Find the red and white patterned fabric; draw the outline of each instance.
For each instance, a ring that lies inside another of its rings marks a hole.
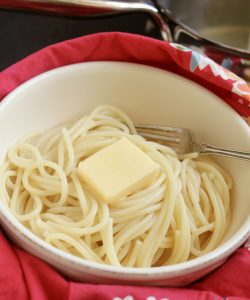
[[[31,78],[46,71],[62,66],[81,62],[98,61],[118,61],[131,62],[153,66],[176,73],[196,82],[216,94],[232,107],[249,122],[250,118],[250,90],[247,84],[241,79],[209,59],[180,45],[168,43],[141,36],[122,33],[100,33],[79,38],[52,45],[33,54],[0,73],[0,100],[19,85]],[[189,286],[180,288],[103,285],[73,282],[65,278],[51,267],[39,259],[28,254],[17,247],[0,231],[0,300],[25,299],[43,300],[47,299],[74,300],[90,299],[117,300],[180,300],[190,299],[195,300],[205,300],[225,299],[229,300],[244,299],[250,299],[250,244],[243,246],[221,267],[204,278]]]

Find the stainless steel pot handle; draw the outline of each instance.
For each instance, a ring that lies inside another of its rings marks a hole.
[[[131,12],[143,12],[149,14],[155,21],[159,27],[163,40],[172,41],[171,35],[168,26],[154,4],[151,0],[126,0],[128,1],[104,0],[16,0],[8,1],[10,0],[0,1],[0,8],[32,11],[49,13],[52,14],[59,14],[67,16],[82,16],[87,17],[113,14]]]

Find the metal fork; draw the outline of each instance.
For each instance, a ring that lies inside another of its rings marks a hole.
[[[185,154],[197,152],[200,154],[211,154],[224,156],[241,159],[248,160],[250,161],[250,152],[244,151],[232,150],[221,148],[216,147],[203,143],[199,143],[195,135],[191,130],[184,128],[179,128],[163,126],[153,125],[139,124],[135,125],[138,133],[147,139],[170,147],[175,150],[179,154]]]

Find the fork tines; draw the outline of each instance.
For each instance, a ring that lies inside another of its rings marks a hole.
[[[164,144],[172,148],[177,149],[178,144],[181,142],[180,137],[182,133],[182,130],[178,128],[167,127],[163,126],[151,125],[146,125],[136,124],[135,126],[137,130],[138,133],[149,140],[163,144]]]

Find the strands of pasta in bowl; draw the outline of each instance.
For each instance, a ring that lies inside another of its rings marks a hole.
[[[230,209],[230,191],[232,184],[230,177],[223,169],[208,158],[193,158],[187,157],[181,160],[173,150],[165,146],[148,141],[138,135],[132,122],[125,113],[114,107],[104,105],[96,108],[89,114],[77,121],[41,134],[30,135],[22,139],[8,151],[6,160],[0,169],[1,199],[19,221],[37,236],[63,251],[92,261],[119,266],[134,267],[155,267],[183,262],[209,252],[216,248],[221,241],[229,221]],[[125,138],[148,157],[159,167],[157,173],[147,185],[127,194],[117,201],[109,203],[96,195],[87,183],[82,180],[77,170],[79,164],[114,144],[121,138]]]

